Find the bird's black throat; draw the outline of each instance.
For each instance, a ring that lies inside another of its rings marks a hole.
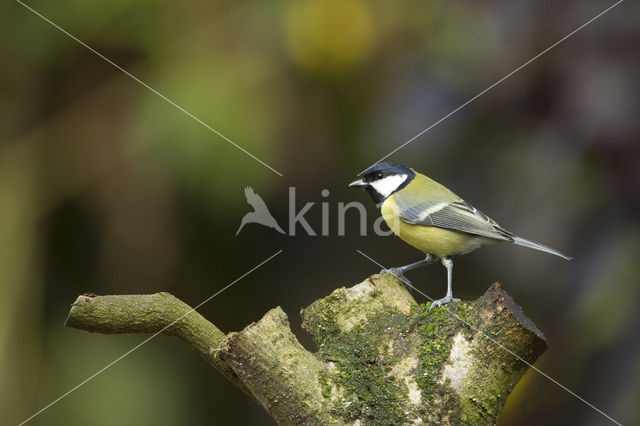
[[[376,205],[376,206],[380,207],[380,206],[384,201],[386,198],[381,194],[376,191],[372,186],[369,185],[365,187],[366,192],[370,195]]]

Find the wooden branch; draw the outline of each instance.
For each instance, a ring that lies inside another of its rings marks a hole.
[[[100,296],[90,293],[79,296],[73,304],[65,322],[65,326],[87,331],[105,334],[142,333],[160,333],[178,337],[199,354],[202,358],[253,399],[253,395],[247,389],[230,367],[216,356],[217,349],[226,335],[189,306],[169,293],[163,292],[149,295],[120,295]]]
[[[302,347],[290,329],[286,314],[279,307],[271,310],[260,321],[251,324],[239,333],[224,334],[196,312],[190,313],[162,332],[178,336],[239,387],[251,395],[281,424],[384,423],[495,424],[507,396],[529,367],[522,360],[532,364],[546,349],[545,337],[524,315],[521,310],[496,282],[483,296],[472,302],[454,303],[429,311],[429,305],[418,305],[399,280],[389,275],[381,277],[376,275],[353,287],[339,289],[302,310],[303,326],[312,336],[319,349],[313,354]],[[108,333],[158,332],[191,308],[167,293],[143,296],[80,296],[72,306],[66,325],[90,331]]]
[[[324,365],[319,359],[302,347],[291,331],[287,317],[280,307],[271,310],[257,323],[251,324],[241,332],[230,336],[224,343],[220,357],[228,362],[236,373],[273,417],[281,423],[292,424],[326,424],[338,421],[326,409],[320,381]]]

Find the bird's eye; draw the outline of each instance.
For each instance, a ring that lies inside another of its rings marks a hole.
[[[381,179],[383,178],[383,174],[380,172],[378,172],[376,176],[377,179]]]

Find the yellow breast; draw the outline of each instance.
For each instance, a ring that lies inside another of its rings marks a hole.
[[[382,204],[381,209],[382,216],[389,227],[398,237],[419,250],[423,252],[438,256],[443,256],[461,254],[467,253],[475,249],[488,242],[486,239],[455,231],[448,230],[432,226],[425,226],[406,223],[399,218],[400,211],[395,202],[392,195]]]

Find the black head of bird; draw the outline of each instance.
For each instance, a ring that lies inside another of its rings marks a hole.
[[[384,162],[375,165],[366,170],[363,174],[362,178],[353,182],[348,186],[363,186],[378,206],[394,192],[400,190],[410,183],[416,175],[414,171],[405,166],[392,163]]]

